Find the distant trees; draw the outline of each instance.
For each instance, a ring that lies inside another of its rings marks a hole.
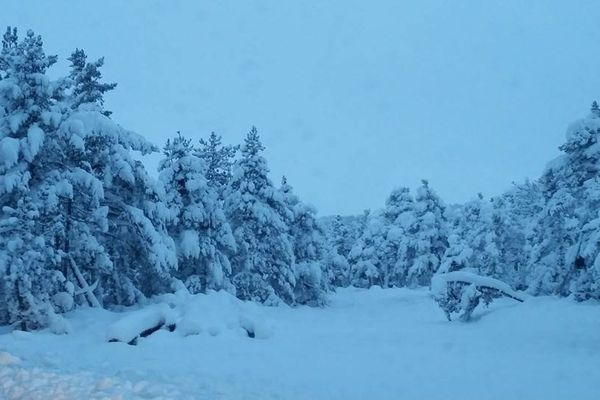
[[[447,246],[447,224],[444,205],[430,187],[427,181],[423,181],[423,185],[417,190],[417,196],[413,199],[407,187],[394,190],[387,200],[385,207],[382,211],[371,213],[363,233],[350,252],[348,260],[352,266],[352,280],[354,285],[366,287],[376,284],[383,287],[398,286],[427,286],[434,273],[438,270],[441,259]]]
[[[336,254],[348,263],[349,278],[344,278],[344,268],[338,268],[336,286],[352,285],[362,287],[379,286],[428,286],[433,275],[463,270],[498,279],[517,289],[526,290],[533,294],[551,294],[567,296],[580,300],[600,298],[600,215],[597,210],[600,206],[600,153],[598,145],[598,136],[600,132],[600,107],[594,101],[589,116],[571,125],[567,132],[567,142],[560,147],[564,154],[552,161],[540,179],[517,184],[502,194],[486,201],[481,195],[465,204],[445,207],[425,180],[413,199],[407,188],[395,189],[390,195],[384,208],[370,213],[356,236],[354,229],[356,217],[332,217],[325,219],[329,244]]]

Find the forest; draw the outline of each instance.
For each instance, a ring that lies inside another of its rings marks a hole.
[[[3,35],[0,65],[0,324],[23,330],[37,330],[54,324],[67,312],[82,307],[116,308],[144,303],[145,299],[185,288],[192,294],[224,290],[243,300],[272,305],[327,307],[329,294],[342,287],[429,287],[434,276],[461,271],[492,278],[531,295],[553,295],[581,300],[600,299],[600,188],[599,159],[600,107],[594,101],[587,116],[569,125],[559,157],[551,161],[540,178],[516,183],[507,191],[490,199],[478,193],[465,204],[445,204],[425,178],[414,193],[399,182],[380,208],[353,216],[318,216],[316,209],[301,200],[285,177],[272,180],[258,129],[250,126],[241,143],[225,144],[217,133],[167,131],[160,147],[118,124],[104,106],[104,94],[117,88],[117,84],[102,81],[103,58],[89,61],[84,50],[75,49],[68,59],[70,66],[68,75],[53,79],[48,72],[58,59],[45,53],[42,38],[30,30],[23,34],[10,26]],[[162,152],[159,172],[148,171],[139,155]],[[194,141],[187,136],[205,138]]]

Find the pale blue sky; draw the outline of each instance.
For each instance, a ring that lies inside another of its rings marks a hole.
[[[289,0],[209,1],[21,1],[3,3],[0,24],[31,28],[44,36],[47,51],[65,58],[74,47],[83,47],[92,57],[106,56],[106,80],[119,82],[117,90],[106,99],[117,121],[160,144],[177,130],[196,138],[215,130],[230,142],[239,142],[252,124],[262,133],[274,182],[284,173],[298,194],[324,213],[360,213],[363,209],[380,207],[394,186],[414,187],[425,177],[447,202],[465,201],[480,191],[489,196],[502,192],[512,181],[538,177],[547,161],[558,155],[567,123],[586,114],[590,101],[600,96],[600,7],[596,1],[396,1],[293,1]]]

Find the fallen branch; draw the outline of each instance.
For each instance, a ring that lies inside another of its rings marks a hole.
[[[97,285],[97,281],[90,287],[80,271],[78,267],[71,256],[69,256],[70,264],[79,284],[79,288],[76,294],[85,294],[90,306],[97,308],[103,308],[93,292]]]

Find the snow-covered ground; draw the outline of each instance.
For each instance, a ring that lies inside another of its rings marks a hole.
[[[331,296],[331,305],[323,309],[275,307],[271,308],[243,303],[224,293],[197,296],[171,295],[161,299],[171,307],[153,305],[165,319],[176,318],[180,323],[175,331],[162,330],[139,340],[137,346],[107,342],[108,336],[118,334],[128,319],[136,325],[152,319],[131,310],[121,313],[98,310],[80,310],[69,315],[71,334],[9,332],[0,335],[0,399],[9,399],[319,399],[597,399],[600,392],[600,306],[596,303],[575,303],[565,299],[529,298],[523,303],[501,298],[489,308],[476,311],[472,323],[448,322],[427,291],[399,289],[345,289]]]

